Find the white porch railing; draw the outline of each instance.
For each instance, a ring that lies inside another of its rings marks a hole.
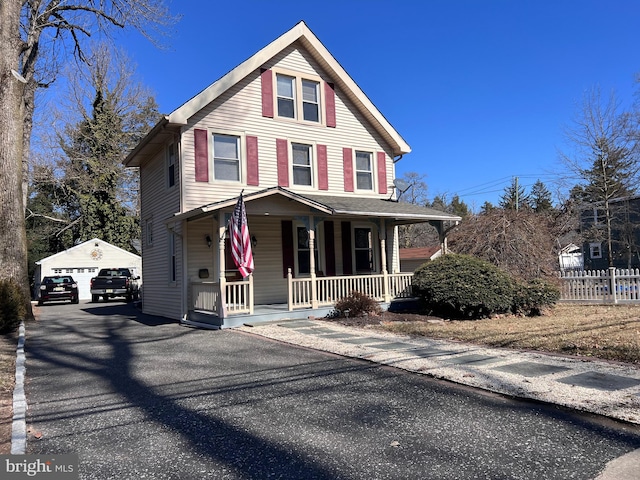
[[[288,304],[289,310],[304,308],[314,308],[332,305],[339,299],[349,295],[352,291],[358,291],[379,302],[388,301],[394,298],[405,298],[411,296],[411,281],[414,273],[383,274],[352,276],[293,278],[289,268],[288,277]]]
[[[608,270],[563,272],[559,274],[561,285],[561,301],[568,302],[597,303],[640,303],[640,269],[621,269],[609,268]]]
[[[213,312],[226,316],[226,314],[238,314],[245,313],[252,314],[254,309],[253,298],[253,277],[249,276],[247,281],[225,282],[225,303],[224,301],[225,312],[220,311],[222,307],[220,295],[221,291],[220,282],[202,281],[191,281],[191,304],[193,310],[197,310]]]

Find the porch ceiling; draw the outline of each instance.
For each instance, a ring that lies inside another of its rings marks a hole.
[[[388,219],[397,224],[416,223],[435,221],[460,221],[461,217],[444,213],[437,210],[410,204],[383,199],[352,196],[337,196],[306,194],[302,195],[280,187],[272,187],[262,191],[246,194],[244,200],[249,211],[251,203],[274,196],[280,196],[296,202],[309,208],[311,212],[326,215],[348,217],[372,217]],[[169,221],[193,219],[214,213],[221,210],[233,207],[237,201],[237,196],[229,199],[208,204],[174,216]]]

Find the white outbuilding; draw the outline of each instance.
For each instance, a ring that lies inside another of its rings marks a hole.
[[[99,239],[95,238],[58,253],[37,261],[34,276],[34,291],[37,295],[42,280],[45,276],[60,275],[71,275],[78,285],[79,299],[90,299],[90,279],[95,276],[101,268],[129,268],[137,276],[142,276],[142,261],[141,257]]]

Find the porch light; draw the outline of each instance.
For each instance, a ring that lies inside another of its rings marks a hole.
[[[208,247],[211,248],[212,244],[212,240],[210,235],[207,234],[205,238],[206,242]]]
[[[258,242],[256,237],[257,236],[253,235],[251,237],[251,244],[254,249],[256,247]]]

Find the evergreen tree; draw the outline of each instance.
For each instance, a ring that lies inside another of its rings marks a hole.
[[[533,209],[536,213],[550,212],[553,208],[552,197],[551,192],[547,188],[541,180],[537,180],[532,187],[530,197],[530,202]]]
[[[485,201],[481,208],[480,213],[480,214],[485,215],[490,213],[496,208],[491,202],[487,201]]]
[[[463,219],[467,218],[471,213],[469,208],[467,204],[463,201],[462,201],[458,195],[454,195],[449,206],[449,211],[453,214],[459,216]]]
[[[525,190],[519,183],[517,177],[514,177],[510,185],[506,187],[500,201],[500,207],[506,210],[517,210],[529,208],[529,197],[526,195]]]

